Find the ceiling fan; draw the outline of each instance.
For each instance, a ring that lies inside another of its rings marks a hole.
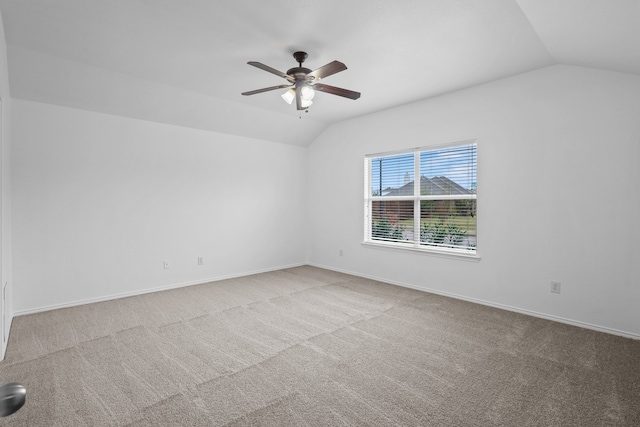
[[[286,74],[273,68],[258,62],[252,61],[247,63],[285,79],[290,83],[241,93],[246,96],[279,89],[290,88],[282,96],[285,101],[291,104],[295,98],[297,110],[305,110],[312,104],[312,100],[315,95],[315,90],[355,100],[359,98],[361,94],[358,92],[318,83],[319,80],[339,72],[347,69],[346,65],[338,61],[333,61],[313,71],[307,68],[301,66],[308,56],[306,52],[297,51],[292,55],[300,66],[289,69]]]

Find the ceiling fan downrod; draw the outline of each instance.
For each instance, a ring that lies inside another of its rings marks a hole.
[[[287,71],[287,75],[295,77],[296,81],[299,80],[305,80],[306,75],[311,72],[311,70],[301,66],[308,56],[306,52],[299,51],[292,54],[297,63],[298,61],[299,67],[292,68]]]
[[[293,55],[294,59],[299,63],[299,67],[302,67],[302,63],[308,58],[308,54],[306,52],[298,51],[296,52],[294,52]]]

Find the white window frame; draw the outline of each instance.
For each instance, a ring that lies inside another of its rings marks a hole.
[[[428,245],[420,244],[419,238],[412,242],[400,242],[376,240],[372,239],[372,207],[374,201],[393,201],[412,200],[414,204],[414,210],[413,231],[415,237],[420,235],[421,200],[461,200],[468,199],[477,200],[477,182],[475,194],[443,195],[420,195],[420,185],[413,185],[414,194],[410,196],[372,196],[371,173],[372,169],[371,162],[373,158],[413,153],[414,159],[414,182],[420,178],[420,153],[473,144],[476,148],[476,172],[477,170],[477,140],[468,140],[452,143],[427,146],[381,153],[367,154],[364,160],[364,236],[363,245],[378,248],[416,252],[433,255],[476,261],[480,260],[477,245],[478,238],[476,234],[476,245],[475,250],[443,247],[436,247]],[[477,211],[476,213],[476,231],[477,229]]]

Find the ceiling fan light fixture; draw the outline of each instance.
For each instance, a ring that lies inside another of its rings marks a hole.
[[[310,101],[314,98],[315,94],[314,90],[311,86],[305,85],[301,87],[301,97],[303,101]]]
[[[295,98],[295,91],[293,88],[288,90],[282,95],[283,100],[289,104],[292,104],[292,102]]]
[[[301,106],[303,109],[307,108],[313,104],[313,101],[304,99],[301,99]]]

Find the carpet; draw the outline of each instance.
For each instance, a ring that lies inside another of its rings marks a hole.
[[[0,420],[6,426],[521,426],[640,426],[640,341],[620,337],[309,266],[306,266],[18,317],[14,319],[5,360],[0,365],[0,380],[21,382],[27,389],[27,402],[19,412]]]

